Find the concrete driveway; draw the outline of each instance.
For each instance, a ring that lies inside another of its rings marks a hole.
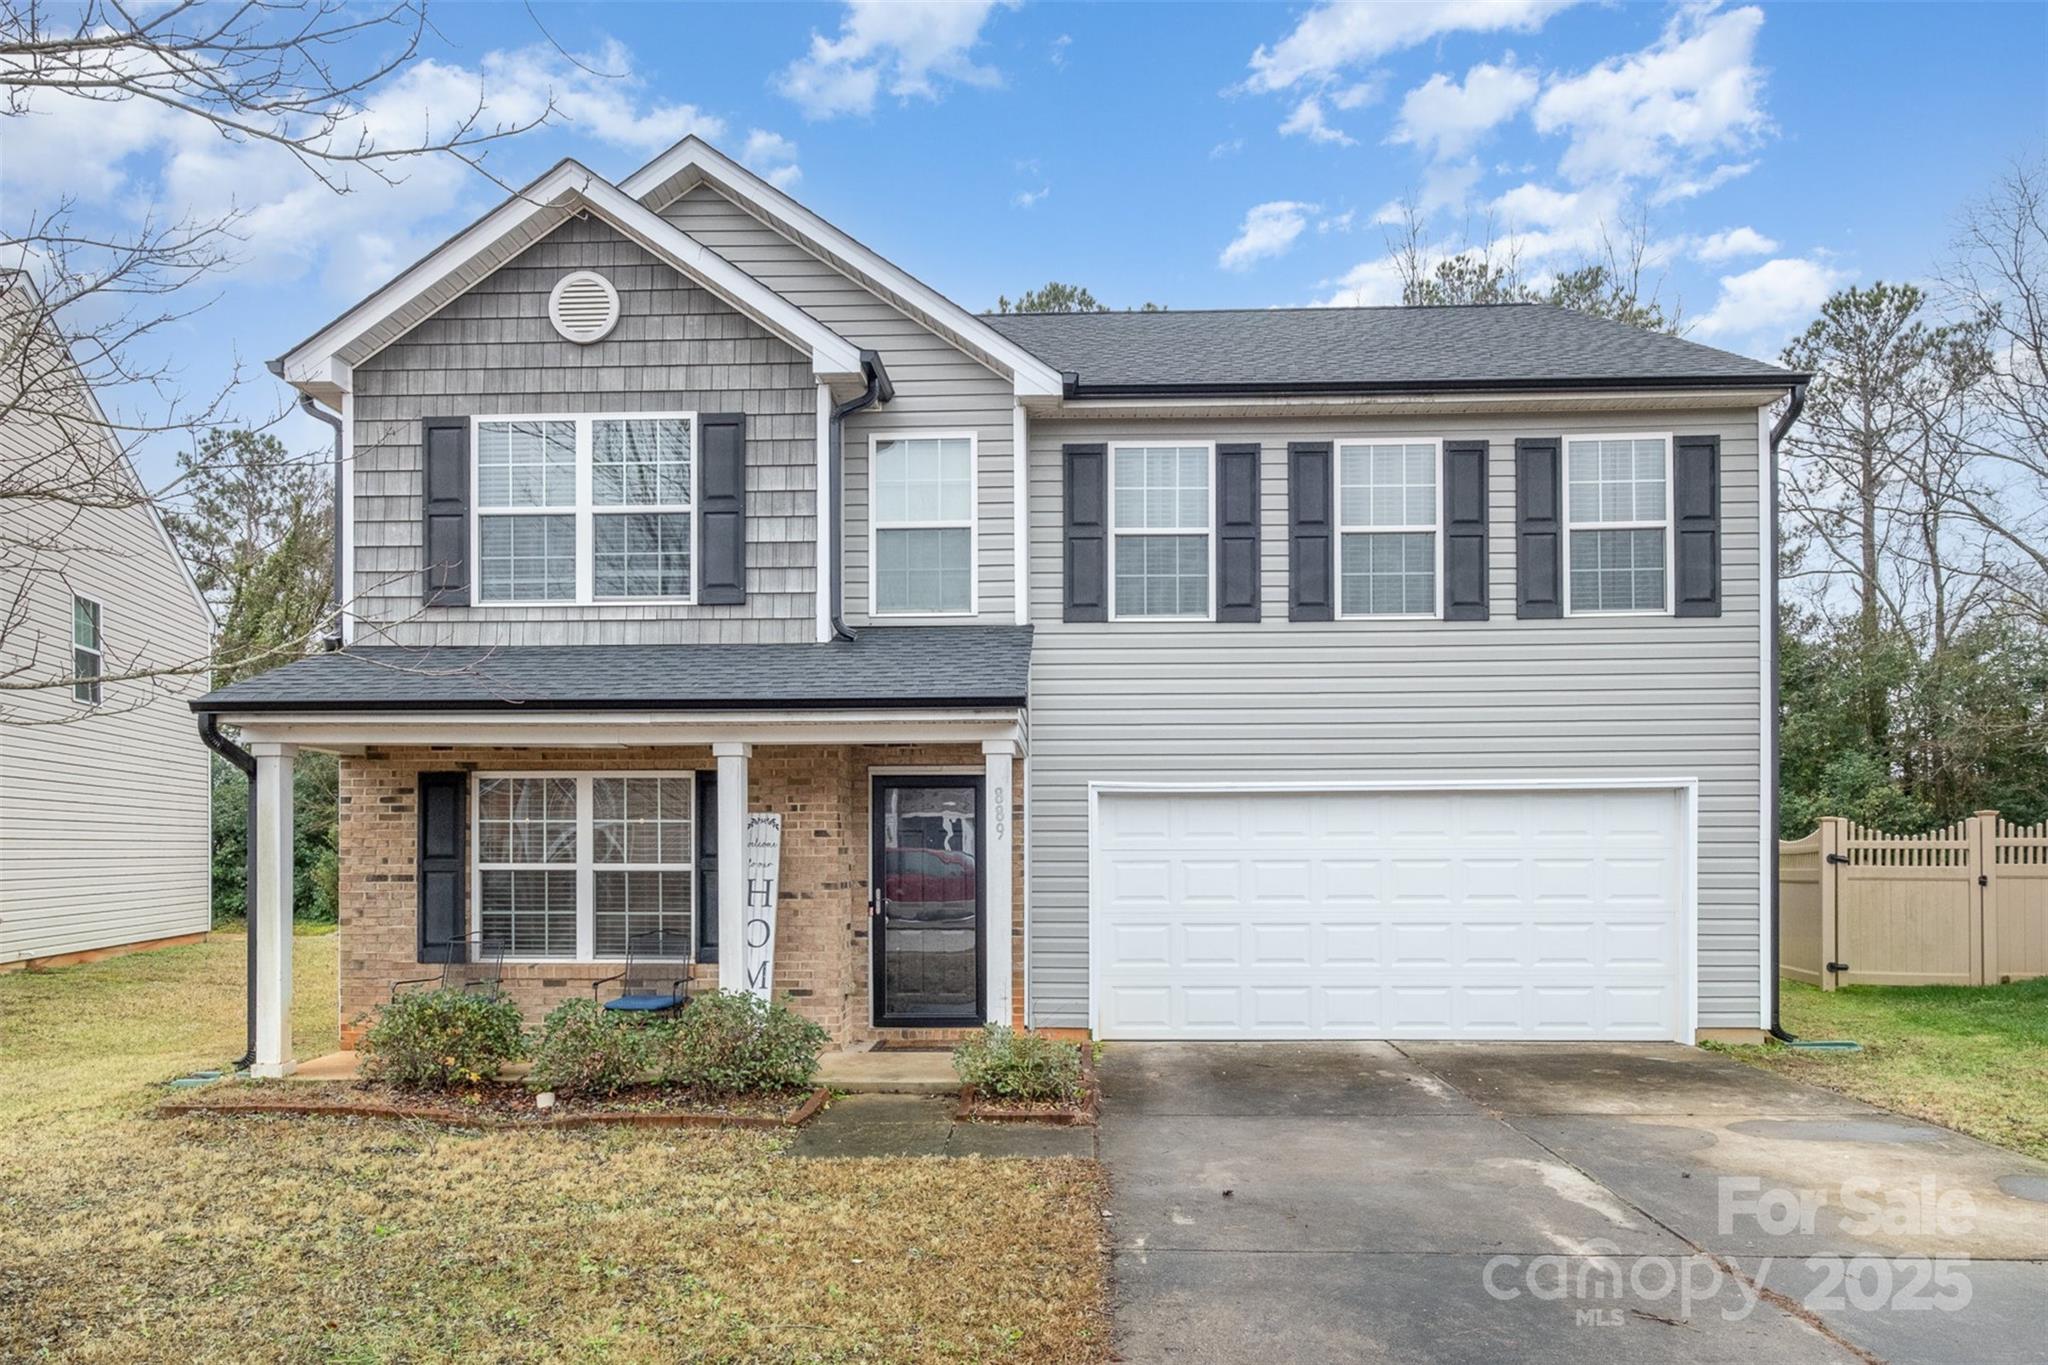
[[[1103,1055],[1100,1152],[1110,1177],[1118,1349],[1128,1361],[1753,1361],[2048,1362],[2048,1165],[1680,1045],[1358,1044],[1111,1044]]]

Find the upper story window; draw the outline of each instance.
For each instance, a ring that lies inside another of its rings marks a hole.
[[[104,671],[102,623],[102,608],[100,602],[80,596],[73,596],[74,699],[81,704],[97,706],[103,701],[102,675]]]
[[[1214,447],[1207,444],[1112,445],[1111,449],[1112,617],[1206,619],[1212,615],[1211,579],[1214,501],[1211,490]]]
[[[1336,466],[1339,543],[1339,614],[1348,617],[1439,615],[1440,445],[1432,439],[1338,444]]]
[[[872,441],[871,478],[870,611],[876,615],[930,615],[971,614],[975,611],[976,441],[972,433],[923,435],[877,435]]]
[[[1670,437],[1656,434],[1565,438],[1567,559],[1566,610],[1570,613],[1670,613],[1669,535]]]
[[[696,489],[694,415],[666,414],[478,418],[475,437],[478,601],[493,604],[631,601],[689,602],[693,594]]]

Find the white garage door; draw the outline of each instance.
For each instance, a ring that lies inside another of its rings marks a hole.
[[[1539,791],[1284,793],[1100,793],[1094,823],[1091,954],[1097,1035],[1112,1039],[1396,1038],[1485,1039],[1689,1039],[1683,880],[1687,863],[1682,796],[1673,790],[1569,790]]]

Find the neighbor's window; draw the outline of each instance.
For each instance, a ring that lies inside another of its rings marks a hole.
[[[1436,615],[1438,611],[1438,516],[1439,447],[1433,440],[1338,444],[1336,473],[1339,531],[1340,612],[1346,616]]]
[[[586,602],[613,600],[687,600],[691,597],[694,537],[694,419],[685,413],[638,416],[478,419],[475,438],[479,602],[489,603]]]
[[[73,596],[73,615],[74,657],[73,661],[74,699],[81,704],[98,705],[103,701],[102,675],[104,668],[101,605],[96,601],[82,597]]]
[[[874,614],[967,614],[973,612],[975,485],[975,442],[971,434],[923,437],[877,436],[872,445],[872,610]]]
[[[1668,612],[1669,438],[1661,435],[1566,439],[1565,444],[1568,552],[1568,610],[1574,613]]]
[[[694,785],[690,774],[630,774],[481,775],[476,782],[476,928],[487,953],[502,948],[509,957],[572,960],[615,960],[627,955],[687,959],[693,951],[693,857]]]
[[[1112,447],[1113,615],[1120,617],[1207,618],[1211,611],[1210,579],[1212,498],[1210,489],[1212,450],[1210,446],[1119,446]]]

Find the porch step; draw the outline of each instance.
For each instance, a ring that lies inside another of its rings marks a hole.
[[[874,1093],[948,1095],[958,1092],[960,1084],[949,1053],[882,1050],[829,1052],[820,1057],[818,1083],[837,1091],[852,1093]]]

